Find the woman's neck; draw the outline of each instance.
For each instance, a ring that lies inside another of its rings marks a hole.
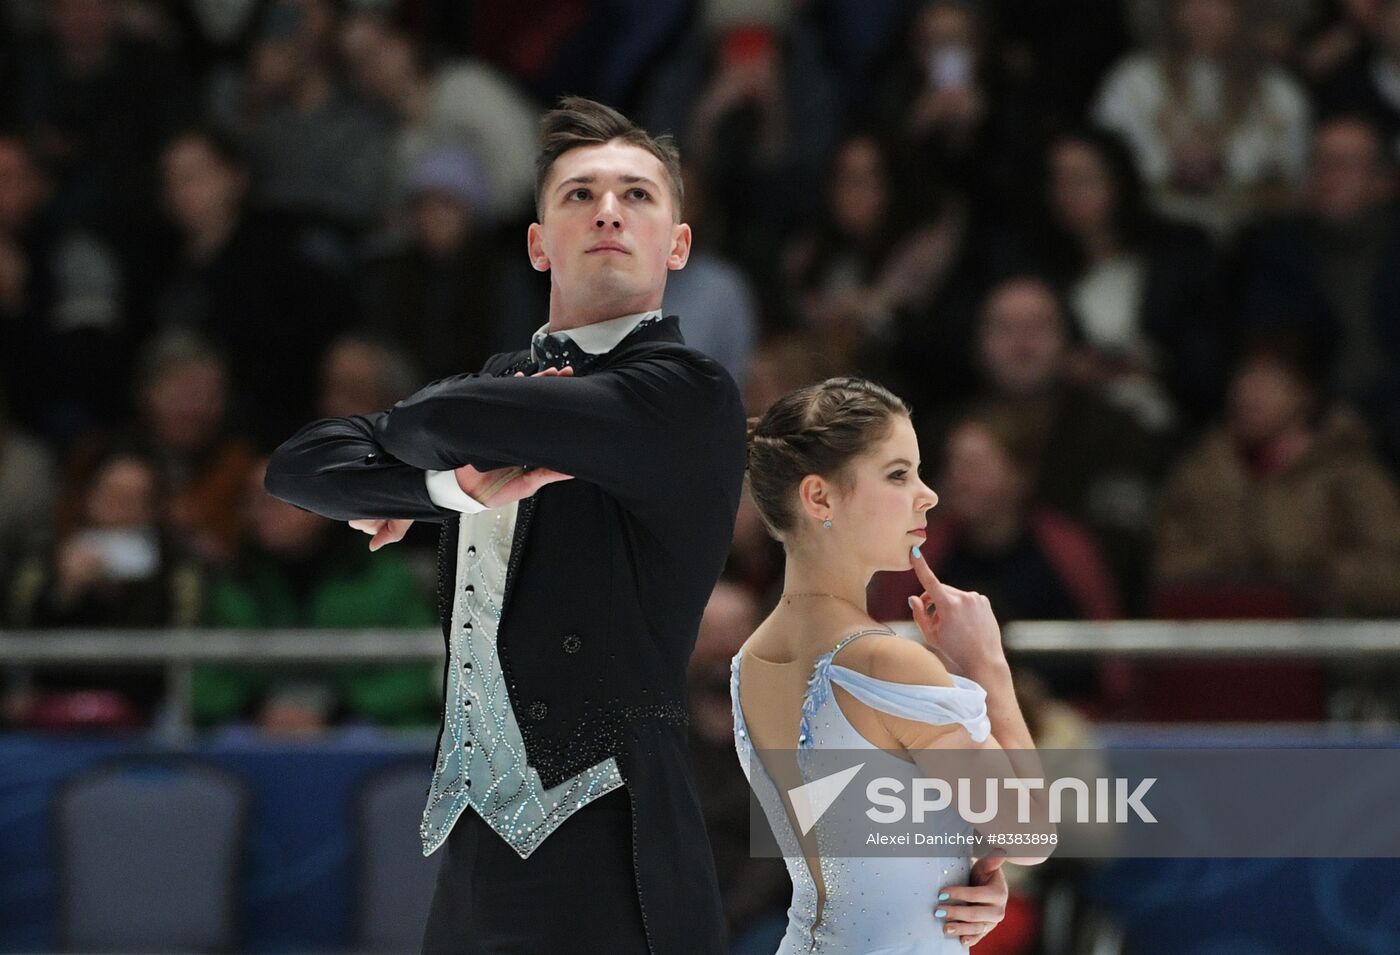
[[[862,612],[866,612],[866,590],[872,574],[871,569],[852,562],[835,559],[831,553],[789,553],[785,567],[783,595],[818,594],[840,601]],[[804,601],[812,598],[804,597]]]

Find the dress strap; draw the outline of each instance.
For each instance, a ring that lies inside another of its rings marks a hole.
[[[828,677],[867,706],[892,715],[935,725],[956,723],[962,725],[976,742],[982,742],[990,734],[990,722],[986,705],[986,692],[979,684],[962,676],[950,674],[954,684],[950,687],[921,684],[906,684],[883,680],[840,666],[831,666]]]
[[[873,633],[896,635],[887,628],[866,628],[850,634],[839,640],[835,646],[820,657],[816,662],[805,693],[802,707],[798,743],[799,750],[811,747],[812,743],[811,724],[812,718],[831,697],[830,673],[834,657],[847,645],[861,636]]]

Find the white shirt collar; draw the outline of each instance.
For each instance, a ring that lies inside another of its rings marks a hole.
[[[659,309],[621,316],[617,318],[582,326],[553,334],[567,336],[583,351],[590,354],[603,354],[611,350],[644,321],[660,319],[662,313]],[[532,337],[550,334],[547,323],[537,330]]]

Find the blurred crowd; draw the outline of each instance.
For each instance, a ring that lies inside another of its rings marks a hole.
[[[354,532],[268,499],[258,480],[264,455],[311,417],[379,411],[425,383],[522,344],[546,316],[547,284],[525,257],[538,114],[564,91],[603,98],[681,143],[696,253],[668,285],[664,309],[739,381],[752,415],[789,389],[841,372],[878,378],[913,403],[928,475],[943,498],[928,527],[931,564],[948,579],[989,595],[1003,619],[1400,615],[1400,216],[1400,3],[1380,0],[1142,0],[1063,3],[821,0],[465,3],[445,0],[0,0],[0,539],[0,612],[7,627],[413,627],[431,624],[431,528],[370,561]],[[338,720],[431,722],[438,680],[429,673],[262,676],[220,668],[196,675],[200,719],[315,726]],[[66,718],[51,692],[79,686],[112,693],[83,712],[137,726],[152,719],[160,681],[111,670],[11,678],[3,715],[18,725]],[[746,502],[725,577],[760,615],[781,586],[781,555]],[[1102,666],[1044,673],[1053,692],[1106,707],[1123,677]],[[871,605],[885,618],[904,616],[911,577],[892,574],[874,585]]]

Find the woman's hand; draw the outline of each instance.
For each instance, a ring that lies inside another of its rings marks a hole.
[[[921,595],[908,598],[911,610],[927,646],[942,658],[950,672],[969,675],[989,666],[1005,666],[1000,630],[987,598],[979,593],[962,591],[944,584],[937,579],[921,553],[916,551],[918,555],[912,558],[915,573],[925,589]]]
[[[964,946],[970,947],[986,937],[1004,918],[1009,892],[1001,867],[1006,858],[1005,854],[998,852],[978,860],[973,866],[969,878],[970,886],[949,886],[940,893],[939,910],[945,912],[943,930],[945,935],[960,937]]]

